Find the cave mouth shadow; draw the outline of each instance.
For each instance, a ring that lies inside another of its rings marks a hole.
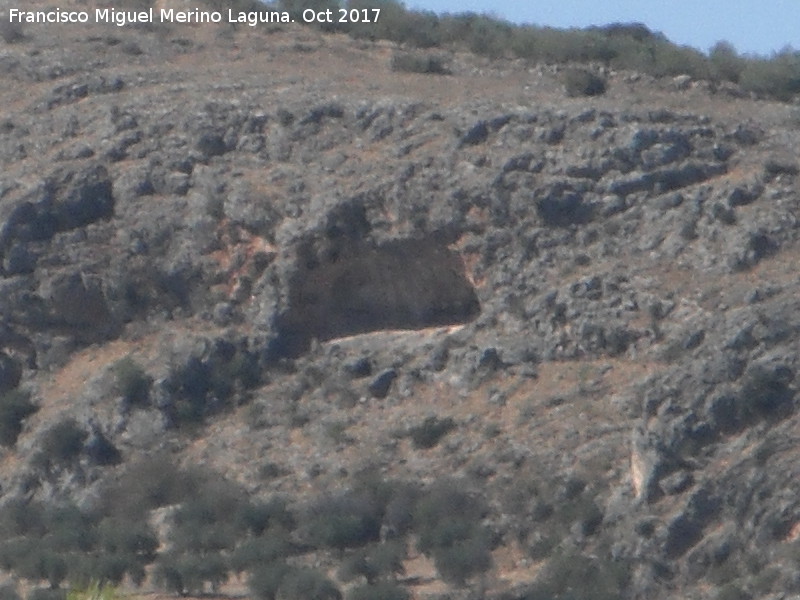
[[[313,339],[321,341],[376,331],[400,329],[415,330],[430,327],[463,324],[474,320],[480,312],[480,304],[474,288],[466,275],[463,263],[459,256],[444,245],[433,240],[405,239],[375,245],[362,242],[351,242],[327,251],[304,256],[298,260],[297,270],[289,285],[289,308],[277,318],[277,335],[273,348],[281,356],[296,357],[308,350]]]

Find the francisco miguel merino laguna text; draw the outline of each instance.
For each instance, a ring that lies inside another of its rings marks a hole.
[[[141,11],[129,11],[110,8],[94,9],[94,23],[112,23],[120,27],[137,23],[155,23],[157,16],[159,22],[191,24],[208,23],[221,23],[224,15],[218,11],[203,11],[195,9],[181,11],[172,9],[161,9],[157,14],[153,8]],[[9,22],[28,23],[88,23],[90,19],[90,11],[68,11],[58,8],[47,11],[26,11],[13,8],[8,10]],[[288,23],[293,21],[288,12],[274,11],[236,11],[228,9],[226,22],[246,24],[250,26],[255,26],[261,23]]]

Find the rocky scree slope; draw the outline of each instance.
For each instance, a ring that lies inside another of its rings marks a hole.
[[[425,484],[453,474],[487,501],[495,565],[484,585],[497,597],[526,599],[559,555],[580,556],[602,571],[621,565],[626,574],[614,582],[623,598],[701,597],[733,581],[740,593],[777,599],[800,593],[797,387],[799,307],[793,258],[798,248],[797,130],[788,107],[709,96],[701,88],[684,92],[633,88],[615,74],[607,98],[563,100],[556,77],[517,63],[488,64],[457,55],[453,74],[429,85],[454,88],[486,80],[469,101],[447,102],[425,90],[432,76],[389,73],[385,47],[294,29],[264,33],[196,28],[189,31],[60,29],[57,40],[35,30],[21,43],[3,46],[0,61],[5,110],[0,129],[0,391],[28,390],[37,409],[2,455],[2,498],[73,499],[90,504],[104,483],[144,456],[167,449],[185,464],[204,464],[228,474],[255,495],[290,494],[300,499],[346,487],[364,469]],[[49,428],[68,416],[90,435],[74,462],[43,467],[36,457]],[[122,397],[113,369],[125,357],[141,365],[154,382],[145,403]],[[424,422],[452,424],[430,448],[409,443],[407,433]],[[272,82],[260,74],[262,54],[240,55],[247,43],[286,60]],[[497,72],[532,82],[529,90],[491,90]],[[90,450],[99,438],[114,446],[121,464],[107,465]],[[344,82],[366,77],[373,73],[373,94],[349,93]],[[662,98],[661,104],[636,102],[638,91]],[[331,49],[353,60],[334,64]],[[327,79],[317,70],[340,69]]]

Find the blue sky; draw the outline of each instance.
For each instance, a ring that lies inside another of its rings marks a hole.
[[[673,42],[692,46],[706,51],[716,42],[724,39],[730,41],[740,52],[767,55],[788,45],[800,51],[800,0],[526,0],[406,0],[407,8],[431,10],[438,13],[476,12],[489,14],[517,23],[527,23],[560,27],[581,27],[619,22],[643,22],[653,30],[662,32]]]

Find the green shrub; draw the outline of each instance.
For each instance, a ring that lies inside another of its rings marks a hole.
[[[116,362],[112,368],[116,378],[116,387],[126,406],[145,406],[149,403],[150,391],[152,386],[153,380],[143,369],[143,368],[130,357],[126,357]]]
[[[216,591],[228,578],[228,566],[223,556],[217,553],[205,554],[180,554],[169,552],[160,556],[154,573],[156,582],[168,591],[184,595],[190,594],[195,595],[204,593],[206,589],[206,583],[210,584],[211,590]]]
[[[164,453],[157,453],[128,466],[116,482],[112,483],[102,492],[103,514],[129,519],[144,518],[146,512],[152,509],[179,503],[201,485],[202,475],[196,471],[179,469],[174,463],[171,455]]]
[[[551,63],[585,63],[591,61],[600,61],[607,62],[613,57],[615,52],[612,48],[610,43],[597,33],[574,30],[562,30],[546,27],[525,26],[513,30],[508,37],[508,42],[512,47],[516,55],[531,60],[536,60]]]
[[[488,571],[492,567],[491,547],[488,533],[484,531],[470,531],[468,535],[455,540],[450,544],[434,548],[432,553],[436,567],[444,581],[463,587],[468,579],[478,574]]]
[[[0,395],[0,445],[7,447],[11,447],[15,445],[19,435],[22,431],[23,421],[29,416],[35,413],[39,408],[30,402],[30,397],[27,392],[17,389],[5,393]]]
[[[109,466],[119,464],[122,460],[122,455],[118,448],[98,429],[95,429],[85,446],[85,452],[91,463],[100,466]]]
[[[542,571],[536,583],[522,596],[522,600],[538,600],[592,598],[594,600],[617,600],[624,596],[630,579],[630,566],[624,561],[615,561],[569,553],[554,555]]]
[[[94,581],[101,582],[105,586],[119,586],[128,572],[139,582],[144,579],[143,567],[129,562],[129,558],[123,555],[115,554],[74,554],[69,557],[68,565],[69,579],[73,584],[83,589]]]
[[[86,552],[92,550],[97,540],[96,516],[81,510],[73,504],[47,506],[44,513],[46,532],[43,538],[43,545],[49,549],[63,554],[74,551]]]
[[[0,514],[0,535],[8,541],[0,543],[0,566],[18,576],[35,581],[48,581],[52,587],[57,587],[67,578],[77,586],[88,586],[91,582],[119,584],[127,573],[134,583],[144,581],[145,567],[155,557],[158,541],[145,521],[99,520],[99,513],[82,510],[71,504],[45,505],[17,500],[7,503]]]
[[[657,77],[674,76],[685,74],[697,79],[707,79],[710,75],[708,59],[700,52],[690,47],[676,45],[665,41],[652,45],[651,49],[652,63],[646,71],[650,74]]]
[[[377,574],[367,560],[365,551],[357,551],[343,560],[337,572],[337,578],[344,583],[348,583],[360,577],[364,577],[368,583],[376,580]]]
[[[509,52],[509,40],[515,28],[505,22],[483,15],[472,13],[460,13],[442,17],[439,23],[440,36],[443,42],[457,47],[462,47],[476,54],[494,58],[500,58]]]
[[[202,422],[208,412],[208,397],[212,389],[211,374],[206,363],[197,357],[191,357],[185,364],[171,369],[167,380],[166,386],[174,401],[174,417],[178,425],[185,424],[196,424]]]
[[[240,544],[242,537],[249,532],[256,531],[264,532],[271,525],[270,518],[287,519],[281,513],[282,505],[273,506],[266,516],[259,511],[250,512],[243,489],[219,476],[208,474],[202,477],[195,475],[195,486],[192,494],[185,498],[172,515],[168,538],[171,550],[158,558],[156,572],[157,580],[171,591],[182,594],[204,592],[209,585],[213,592],[226,580],[230,569],[240,572],[248,569],[261,560],[271,560],[280,556],[281,552],[289,548],[289,544],[271,544],[267,539],[257,543],[255,537]]]
[[[241,529],[255,536],[259,536],[269,529],[289,531],[293,530],[296,525],[294,515],[287,509],[286,500],[277,497],[265,502],[258,501],[245,503],[240,508],[237,514],[237,519]]]
[[[342,549],[362,546],[379,538],[381,521],[380,508],[373,500],[365,495],[350,492],[339,496],[322,498],[311,507],[305,519],[309,539],[315,546]]]
[[[316,570],[307,568],[298,568],[290,571],[283,577],[279,587],[278,594],[281,600],[341,600],[342,596],[338,588],[328,579]]]
[[[259,600],[275,600],[279,589],[284,579],[293,569],[281,561],[261,563],[252,567],[250,577],[248,580],[248,587],[253,596]]]
[[[72,504],[44,505],[14,501],[5,506],[0,516],[2,534],[11,541],[0,544],[0,565],[18,576],[36,581],[47,580],[54,588],[67,578],[76,585],[87,586],[93,582],[119,584],[127,573],[135,583],[143,581],[146,567],[155,557],[158,541],[149,526],[143,521],[131,522],[108,518],[100,522],[98,513],[81,510]],[[15,517],[23,517],[14,523]]]
[[[16,586],[12,583],[8,583],[0,586],[0,600],[23,600],[19,594]]]
[[[662,39],[659,35],[651,31],[645,24],[638,22],[627,23],[615,22],[613,23],[599,27],[590,27],[589,31],[597,31],[609,38],[628,38],[637,42],[650,42]]]
[[[25,563],[31,563],[30,557],[40,549],[42,540],[47,531],[47,520],[44,507],[38,502],[19,499],[12,499],[4,504],[0,510],[0,568],[6,571],[15,571]]]
[[[481,522],[486,509],[483,503],[463,491],[455,481],[441,481],[420,498],[414,513],[414,529],[418,537],[418,550],[433,557],[437,568],[443,579],[457,585],[464,585],[467,579],[491,568],[491,552],[490,535]]]
[[[390,578],[397,574],[404,572],[404,561],[406,557],[406,545],[405,540],[394,540],[382,543],[370,545],[353,553],[343,561],[337,575],[340,580],[346,582],[352,581],[363,576],[370,585],[382,579]]]
[[[383,542],[368,549],[366,556],[367,562],[373,572],[379,577],[392,577],[395,575],[404,573],[404,562],[407,557],[406,539],[398,539]]]
[[[421,551],[426,552],[437,546],[446,545],[450,543],[454,526],[467,530],[480,524],[486,509],[481,502],[464,491],[463,486],[454,480],[440,480],[424,493],[420,498],[414,510],[413,521],[413,529],[419,536],[419,546]]]
[[[260,565],[272,563],[289,556],[295,552],[294,548],[287,535],[278,534],[247,539],[235,548],[231,556],[230,563],[232,569],[237,573],[248,571],[252,572]]]
[[[15,571],[35,550],[39,540],[34,538],[18,537],[12,539],[8,539],[0,544],[0,567],[6,571]]]
[[[180,552],[204,554],[233,549],[241,534],[236,517],[242,504],[243,491],[228,483],[214,482],[203,485],[197,494],[187,499],[173,514],[169,538],[175,551]]]
[[[773,98],[783,101],[789,101],[800,92],[800,52],[786,50],[769,59],[747,59],[740,75],[739,85],[746,91],[753,92],[764,97]]]
[[[47,581],[52,589],[58,588],[62,582],[66,579],[67,573],[67,564],[62,554],[50,550],[44,547],[39,546],[24,557],[15,567],[15,574],[26,579],[33,581]]]
[[[377,22],[349,24],[347,33],[356,38],[386,39],[417,48],[430,48],[440,44],[440,19],[435,13],[427,11],[409,11],[401,3],[394,0],[348,0],[347,5],[348,9],[367,9],[372,16],[372,9],[380,9],[380,16]]]
[[[98,527],[99,547],[105,555],[122,557],[127,568],[124,570],[131,573],[138,572],[139,568],[151,563],[156,558],[159,542],[154,530],[145,522],[120,519],[111,517],[101,521]]]
[[[74,418],[65,418],[45,431],[42,435],[39,442],[39,450],[35,458],[35,464],[47,468],[54,466],[67,466],[77,461],[83,449],[88,434],[78,423]]]
[[[409,52],[397,52],[392,56],[391,67],[392,71],[428,74],[446,75],[450,73],[442,56],[426,52]]]
[[[261,381],[257,355],[223,340],[218,340],[207,356],[192,356],[182,365],[172,366],[165,386],[171,395],[172,405],[164,409],[168,411],[168,416],[176,426],[201,424],[208,416],[218,413],[229,407],[233,396],[237,393],[241,394],[259,385]]]
[[[350,427],[346,419],[341,421],[336,421],[325,424],[325,436],[330,439],[331,442],[338,445],[349,445],[354,443],[355,439],[348,435],[347,430]]]
[[[739,82],[744,65],[744,61],[738,54],[733,46],[729,43],[725,41],[721,41],[713,46],[709,53],[710,68],[712,76],[718,80],[729,81],[735,83]]]
[[[362,585],[353,588],[348,595],[348,600],[408,600],[409,594],[405,589],[392,582],[377,582],[379,583]]]
[[[432,416],[425,419],[420,425],[410,428],[409,433],[414,447],[418,449],[428,449],[437,445],[441,438],[457,427],[455,421],[449,417],[440,420],[437,416]]]
[[[419,486],[407,483],[398,483],[392,486],[392,490],[391,497],[387,499],[384,512],[384,523],[388,528],[391,534],[396,535],[403,535],[410,531],[413,525],[413,514],[420,495],[420,491]]]
[[[566,93],[569,97],[590,96],[603,95],[606,91],[606,84],[605,79],[585,69],[572,68],[564,72],[563,81]]]
[[[93,581],[82,587],[74,587],[68,592],[66,600],[118,600],[120,596],[118,589],[114,585],[106,584],[97,581]]]
[[[62,589],[44,588],[35,588],[28,593],[27,600],[66,600],[67,591]]]

